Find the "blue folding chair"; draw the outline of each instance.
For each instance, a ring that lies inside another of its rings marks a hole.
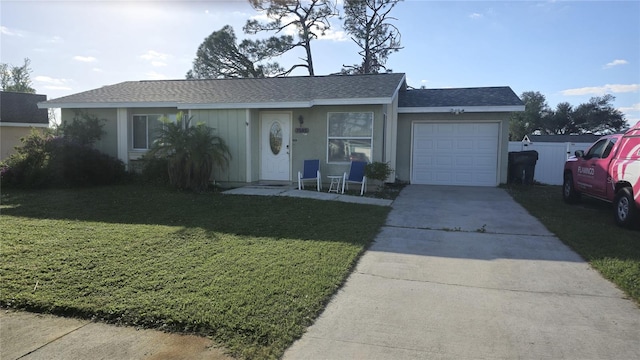
[[[354,183],[361,184],[361,188],[360,195],[362,196],[366,189],[366,183],[365,168],[368,162],[362,161],[352,161],[349,170],[349,175],[345,172],[343,176],[342,192],[344,195],[345,185],[348,191],[348,183]]]
[[[319,160],[304,160],[303,170],[302,172],[298,171],[298,189],[300,190],[304,189],[304,181],[312,180],[316,180],[317,191],[321,191],[321,185],[320,162]]]

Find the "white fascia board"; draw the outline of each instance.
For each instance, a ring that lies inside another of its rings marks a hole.
[[[43,109],[58,108],[143,108],[174,107],[180,109],[266,109],[289,108],[308,108],[321,105],[367,105],[390,104],[393,98],[355,98],[353,99],[320,99],[308,101],[290,102],[269,102],[247,103],[189,103],[167,102],[127,102],[83,103],[68,103],[42,102],[38,103],[38,108]]]
[[[7,122],[0,122],[0,127],[40,127],[44,128],[49,127],[49,123],[27,123]]]
[[[356,99],[321,99],[308,101],[292,102],[271,102],[249,103],[201,103],[195,104],[183,103],[178,105],[179,109],[258,109],[270,109],[293,108],[309,108],[314,106],[329,105],[367,105],[390,104],[393,100],[390,98],[358,98]]]
[[[393,100],[392,98],[383,97],[381,98],[364,98],[342,99],[322,99],[314,100],[310,103],[313,105],[378,105],[391,104]]]
[[[195,103],[197,104],[182,103],[178,105],[178,109],[190,109],[194,110],[203,109],[260,109],[269,108],[273,109],[278,108],[305,108],[310,107],[309,102],[282,102],[278,103],[274,102],[266,102],[264,103]]]
[[[513,112],[524,111],[524,105],[512,105],[508,106],[458,106],[436,107],[398,107],[398,113],[440,113],[463,112],[467,113],[490,112]]]
[[[180,105],[176,102],[116,102],[94,103],[38,103],[38,108],[42,109],[55,108],[78,108],[82,109],[87,108],[150,108],[171,107],[176,108]]]
[[[397,96],[401,88],[406,82],[406,74],[404,74],[403,77],[396,88],[394,93],[394,97]]]

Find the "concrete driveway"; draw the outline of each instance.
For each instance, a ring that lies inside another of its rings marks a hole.
[[[405,188],[395,202],[385,226],[370,249],[364,255],[341,291],[337,294],[317,321],[285,354],[284,359],[613,359],[640,359],[640,310],[634,302],[626,299],[624,294],[601,276],[514,201],[504,190],[495,188],[411,186]]]

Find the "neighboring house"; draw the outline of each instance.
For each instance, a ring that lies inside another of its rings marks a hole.
[[[33,128],[40,129],[48,128],[49,123],[47,110],[38,108],[38,103],[46,100],[46,95],[42,95],[0,91],[0,161],[9,157],[14,151],[15,147],[22,144],[20,139],[28,135]]]
[[[507,180],[508,120],[511,112],[524,110],[524,105],[509,87],[459,89],[407,90],[405,74],[390,73],[371,75],[194,80],[131,81],[104,87],[40,103],[41,108],[62,108],[62,120],[72,118],[77,110],[85,111],[107,120],[105,128],[106,134],[96,147],[130,165],[142,156],[151,145],[160,116],[172,118],[180,111],[188,112],[194,123],[202,122],[216,130],[230,145],[232,160],[227,171],[214,171],[215,179],[233,185],[263,181],[293,181],[306,159],[320,159],[322,175],[338,175],[347,171],[351,160],[360,160],[388,162],[396,173],[389,178],[420,184],[443,184],[495,186]]]

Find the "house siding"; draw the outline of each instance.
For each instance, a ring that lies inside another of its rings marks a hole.
[[[245,109],[233,109],[229,110],[191,110],[192,124],[202,123],[213,129],[213,132],[224,139],[229,147],[231,155],[231,160],[227,169],[214,169],[213,177],[216,181],[233,182],[247,182],[247,169],[245,164],[249,159],[247,151],[246,141],[247,113]]]
[[[11,154],[15,153],[15,147],[22,146],[22,142],[21,139],[29,135],[32,130],[42,133],[44,132],[44,128],[40,127],[26,126],[0,126],[0,161],[3,161],[9,158]]]
[[[383,161],[383,128],[384,122],[383,105],[368,105],[366,106],[317,106],[310,108],[294,110],[292,118],[291,142],[292,154],[292,180],[297,181],[297,172],[303,169],[304,160],[313,159],[320,159],[320,165],[324,183],[327,181],[326,175],[341,175],[349,169],[349,163],[327,163],[327,132],[328,112],[372,112],[374,119],[373,130],[372,161]],[[295,129],[301,127],[298,118],[302,115],[304,120],[302,127],[309,129],[308,135],[295,133]],[[289,109],[282,109],[282,111],[292,111]]]
[[[508,142],[509,120],[510,113],[497,113],[466,113],[457,115],[448,113],[402,113],[398,115],[398,130],[396,164],[396,176],[398,180],[409,182],[411,178],[412,132],[412,124],[415,122],[482,122],[491,121],[500,123],[500,131],[498,149],[498,174],[500,183],[506,183],[507,179],[508,147]]]

